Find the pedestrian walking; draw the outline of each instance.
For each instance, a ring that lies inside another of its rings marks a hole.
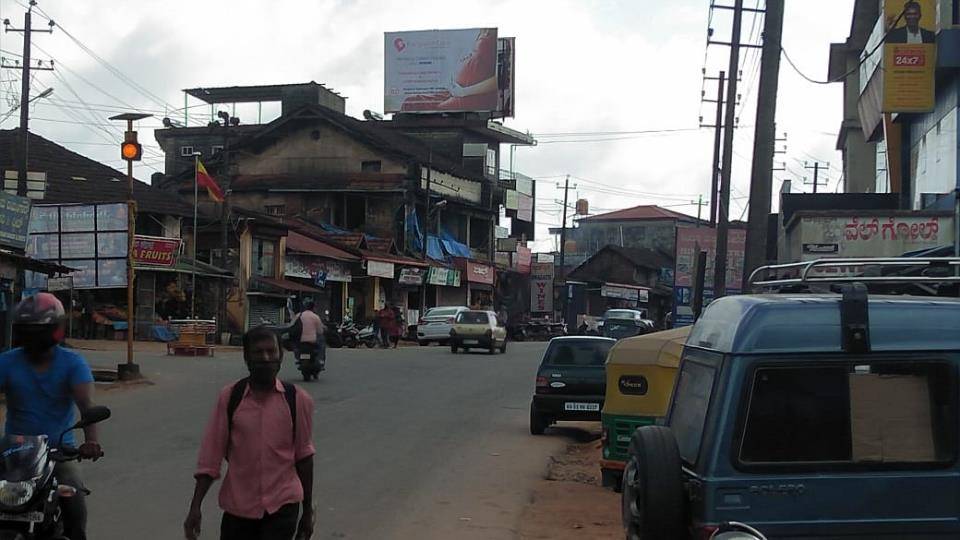
[[[395,315],[391,305],[385,304],[383,308],[377,314],[379,332],[379,336],[381,343],[381,347],[386,348],[390,348],[394,331],[395,319]]]
[[[213,482],[220,477],[223,462],[228,459],[229,465],[218,496],[222,513],[220,540],[306,540],[312,537],[314,514],[312,506],[313,460],[312,426],[313,400],[304,390],[276,378],[283,358],[278,336],[267,327],[257,326],[243,335],[243,354],[250,376],[222,389],[203,437],[199,453],[195,490],[184,526],[186,539],[197,540],[201,531],[201,504]]]
[[[390,330],[390,340],[394,348],[397,348],[405,327],[403,315],[399,306],[394,305],[390,308],[393,314],[392,323]]]

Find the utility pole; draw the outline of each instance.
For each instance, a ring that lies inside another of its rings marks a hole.
[[[733,8],[733,18],[730,59],[728,71],[731,75],[727,90],[722,163],[719,194],[716,246],[716,256],[714,270],[714,298],[720,298],[726,295],[726,269],[728,246],[729,211],[734,134],[739,66],[740,46],[743,11],[743,0],[735,0]]]
[[[28,8],[24,15],[24,27],[20,29],[10,28],[9,20],[4,20],[5,32],[23,32],[23,47],[21,71],[20,122],[18,137],[18,157],[17,164],[18,174],[17,195],[26,197],[28,192],[27,185],[29,135],[28,128],[29,120],[30,82],[32,70],[53,71],[52,62],[50,67],[44,67],[41,62],[35,67],[31,67],[31,41],[33,32],[52,33],[54,23],[51,19],[48,29],[32,29],[32,9],[38,3],[34,0],[30,0]],[[2,67],[14,67],[5,65]]]
[[[696,227],[699,228],[701,224],[702,207],[712,204],[709,202],[704,202],[702,194],[698,196],[698,201],[694,202],[691,202],[691,204],[695,204],[697,207],[697,222]]]
[[[806,162],[804,164],[804,168],[810,170],[811,168],[814,172],[813,180],[812,184],[813,188],[813,193],[816,194],[820,185],[826,186],[826,183],[820,184],[819,181],[819,172],[821,168],[826,168],[828,169],[830,165],[829,162],[823,163],[816,161],[811,165]]]
[[[784,11],[784,0],[767,0],[763,34],[754,143],[754,148],[750,192],[742,291],[747,291],[747,281],[751,272],[766,263],[767,231],[772,198],[773,164],[777,140],[775,119],[776,113]]]
[[[567,302],[566,277],[565,268],[566,232],[566,228],[568,205],[568,195],[570,187],[568,174],[565,179],[564,186],[564,193],[561,228],[560,245],[559,273],[563,275],[560,303],[561,307],[560,312],[560,316],[561,322],[565,321]],[[576,184],[573,189],[576,189]]]
[[[715,131],[714,138],[714,146],[713,157],[711,163],[711,190],[709,199],[710,207],[710,223],[712,227],[717,225],[717,207],[721,152],[721,145],[723,125],[724,91],[726,79],[726,72],[721,71],[716,79],[718,81],[717,100],[704,100],[705,102],[716,102],[716,118],[713,127]],[[705,78],[711,80],[714,78]]]

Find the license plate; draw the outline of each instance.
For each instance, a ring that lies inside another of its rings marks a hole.
[[[0,521],[10,521],[34,523],[40,523],[44,521],[44,513],[37,511],[33,511],[19,514],[0,513]]]
[[[577,403],[567,402],[564,406],[565,411],[600,411],[600,405],[596,403]]]
[[[477,340],[463,340],[463,344],[466,345],[475,345],[479,343],[479,341]]]

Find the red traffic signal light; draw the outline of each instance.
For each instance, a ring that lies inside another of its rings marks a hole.
[[[142,158],[142,146],[137,141],[137,132],[133,131],[127,131],[125,134],[125,139],[121,146],[121,159],[128,161],[140,161]]]

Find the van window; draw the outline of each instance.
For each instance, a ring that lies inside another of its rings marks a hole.
[[[874,364],[759,368],[755,372],[747,411],[743,421],[743,436],[739,456],[741,463],[812,463],[863,464],[930,463],[952,461],[956,452],[957,398],[955,370],[945,363],[887,362]]]
[[[457,317],[457,322],[463,324],[488,324],[489,321],[487,313],[483,312],[462,312]]]
[[[716,374],[715,368],[692,361],[685,361],[678,379],[673,411],[670,418],[670,426],[676,436],[681,456],[685,462],[694,465],[697,461],[707,410],[710,400]]]
[[[604,340],[597,339],[584,341],[566,340],[552,343],[545,355],[542,365],[549,366],[601,366],[605,363],[609,350],[615,342],[611,340]]]

